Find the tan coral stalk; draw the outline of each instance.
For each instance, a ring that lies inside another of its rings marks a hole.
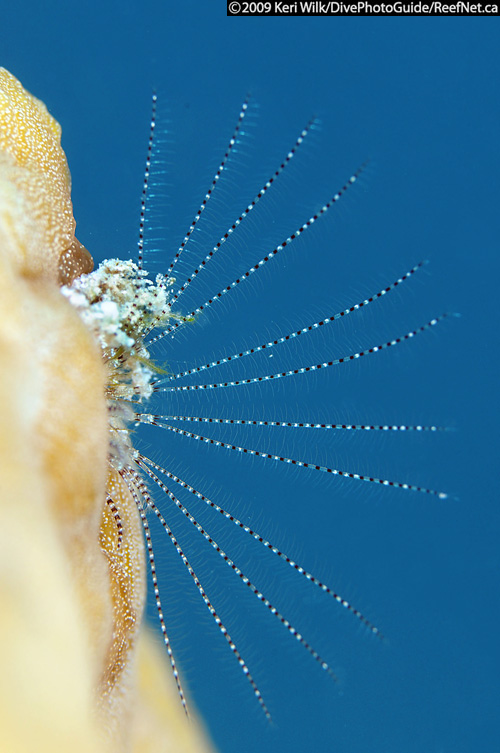
[[[164,682],[168,664],[163,656],[151,662],[151,649],[140,628],[145,592],[145,565],[140,520],[125,482],[108,464],[110,430],[105,395],[108,376],[98,341],[59,288],[93,267],[90,255],[75,238],[68,167],[60,143],[61,129],[40,101],[31,96],[11,74],[0,68],[0,612],[0,750],[15,753],[135,751],[209,751],[209,746],[193,725],[188,727],[176,698],[172,715]],[[138,665],[137,654],[139,637],[142,647]],[[106,501],[109,495],[117,512]]]

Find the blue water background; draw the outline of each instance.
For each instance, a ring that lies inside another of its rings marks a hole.
[[[164,509],[249,664],[273,714],[274,726],[268,725],[237,666],[165,536],[155,534],[165,612],[185,683],[222,753],[275,752],[472,753],[498,750],[498,567],[498,290],[499,60],[497,19],[435,18],[227,19],[223,2],[177,3],[26,3],[1,9],[0,62],[46,103],[63,127],[63,142],[71,169],[79,239],[99,258],[134,255],[152,85],[160,92],[160,152],[168,186],[155,199],[159,217],[153,221],[165,255],[151,261],[157,272],[175,251],[216,169],[247,91],[253,98],[245,134],[193,247],[193,260],[224,231],[280,161],[312,114],[321,120],[290,169],[200,285],[200,295],[214,293],[276,245],[321,206],[367,157],[371,161],[359,182],[331,214],[179,339],[179,357],[190,364],[257,344],[361,300],[426,258],[431,263],[397,292],[316,337],[214,377],[214,381],[310,364],[383,342],[447,310],[462,314],[407,344],[350,366],[276,385],[251,387],[192,400],[192,410],[215,416],[383,423],[435,423],[455,429],[440,435],[328,436],[280,430],[226,432],[204,427],[207,435],[349,470],[417,483],[455,495],[446,501],[422,494],[382,489],[207,448],[179,437],[143,434],[141,448],[250,523],[347,597],[386,633],[382,644],[332,601],[243,534],[193,507],[238,562],[331,664],[340,679],[336,685],[250,594],[201,539],[193,537],[165,501]],[[159,349],[160,360],[170,362],[173,356],[168,347]],[[188,400],[172,401],[180,409],[188,411]]]

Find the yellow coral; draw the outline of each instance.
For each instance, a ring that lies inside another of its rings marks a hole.
[[[92,261],[89,253],[75,238],[75,227],[71,199],[71,179],[66,159],[60,143],[61,127],[50,115],[42,102],[28,93],[14,76],[0,67],[0,169],[2,176],[0,200],[1,224],[3,228],[2,241],[8,244],[10,257],[16,262],[22,273],[67,282],[77,275],[92,270]]]
[[[76,239],[70,194],[70,176],[60,142],[60,128],[41,102],[30,95],[11,74],[0,68],[0,518],[0,749],[12,753],[32,751],[150,751],[208,751],[211,747],[193,725],[187,727],[177,698],[170,702],[165,658],[151,658],[152,647],[139,630],[145,594],[145,568],[140,520],[129,491],[118,473],[108,469],[109,426],[105,396],[106,372],[97,343],[57,286],[92,268],[91,257]],[[106,503],[106,489],[119,512],[122,533],[120,541],[112,507]]]

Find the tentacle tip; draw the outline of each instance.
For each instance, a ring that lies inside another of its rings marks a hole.
[[[374,626],[370,626],[370,630],[372,634],[376,639],[382,641],[380,642],[386,643],[387,641],[385,634],[381,632],[378,628]]]
[[[329,676],[334,682],[338,687],[340,684],[340,680],[339,678],[333,670],[327,665],[328,666],[323,666],[323,669],[327,672]]]

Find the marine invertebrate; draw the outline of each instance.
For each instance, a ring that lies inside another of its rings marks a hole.
[[[312,472],[441,497],[442,493],[407,482],[391,480],[243,445],[188,430],[192,424],[280,427],[313,431],[438,431],[436,426],[383,425],[318,423],[228,415],[196,415],[171,411],[169,398],[179,395],[226,393],[257,384],[267,384],[332,368],[392,348],[435,326],[444,317],[438,317],[393,339],[323,361],[241,377],[219,377],[211,381],[196,381],[207,371],[216,371],[266,352],[278,353],[280,346],[326,328],[383,298],[419,271],[419,263],[380,290],[342,310],[270,340],[165,374],[153,364],[152,349],[160,340],[174,342],[178,332],[197,319],[278,256],[335,205],[360,174],[356,171],[336,194],[287,237],[204,302],[189,311],[181,311],[183,295],[272,186],[306,138],[310,125],[303,130],[275,173],[262,186],[253,199],[185,279],[175,282],[179,263],[237,141],[248,105],[244,103],[232,138],[211,185],[169,267],[153,281],[143,268],[142,221],[138,263],[109,260],[90,273],[86,253],[74,239],[74,223],[64,223],[63,242],[57,245],[49,220],[45,234],[35,226],[26,235],[42,234],[45,246],[37,240],[34,252],[18,253],[23,244],[16,240],[12,274],[47,279],[49,303],[45,310],[52,312],[52,300],[77,333],[72,339],[75,351],[59,354],[66,340],[41,317],[33,336],[42,349],[40,370],[45,374],[47,331],[56,354],[50,356],[50,382],[56,386],[65,356],[75,371],[64,378],[72,389],[64,411],[60,394],[40,397],[45,410],[60,410],[63,426],[39,419],[34,432],[43,438],[42,468],[49,478],[53,475],[57,493],[51,503],[64,526],[63,547],[71,561],[71,571],[77,580],[92,657],[89,684],[98,690],[102,720],[122,745],[129,726],[132,670],[144,600],[141,523],[145,536],[159,619],[181,701],[186,704],[162,611],[147,513],[152,511],[163,527],[247,679],[265,714],[269,715],[266,703],[248,666],[175,535],[170,519],[158,506],[151,491],[156,488],[170,501],[263,605],[328,674],[335,676],[331,666],[237,565],[180,498],[179,489],[196,498],[282,560],[379,636],[379,630],[355,606],[255,529],[175,473],[144,455],[131,441],[132,424],[145,424],[221,450],[306,469]],[[73,405],[93,421],[90,451],[79,419],[74,421]],[[155,97],[141,217],[145,216],[155,119]],[[81,472],[84,498],[75,495],[72,486],[76,472]],[[80,393],[77,375],[88,372],[94,381]],[[164,396],[167,410],[152,411],[151,397]],[[60,483],[59,463],[64,455],[66,485]],[[57,249],[46,266],[43,248]],[[67,170],[65,183],[61,181],[63,201],[67,202]],[[66,209],[55,213],[55,218],[66,217]],[[73,460],[66,463],[69,446]],[[8,86],[16,88],[7,75]],[[37,118],[30,110],[29,121]]]
[[[261,426],[328,431],[376,431],[404,432],[438,431],[438,426],[428,426],[307,423],[225,416],[152,412],[149,406],[152,396],[165,396],[162,405],[169,405],[176,394],[213,393],[295,377],[341,365],[399,345],[436,325],[443,317],[434,318],[420,327],[393,339],[328,361],[242,378],[225,377],[223,381],[198,381],[206,371],[222,370],[230,364],[254,357],[264,351],[278,351],[283,344],[335,323],[373,304],[403,284],[421,269],[419,263],[385,287],[351,306],[300,329],[234,353],[223,352],[216,360],[193,365],[175,373],[156,374],[152,362],[153,346],[168,337],[170,352],[175,346],[177,333],[215,305],[274,259],[334,206],[359,177],[360,169],[321,208],[278,245],[231,282],[187,313],[181,313],[179,307],[185,293],[265,195],[292,159],[308,134],[312,122],[303,130],[279,167],[262,186],[250,203],[183,281],[177,283],[173,276],[230,157],[249,106],[245,101],[227,149],[208,190],[166,273],[151,281],[143,267],[143,222],[140,231],[138,262],[105,261],[96,272],[78,278],[62,291],[79,310],[101,345],[108,370],[107,393],[111,435],[109,456],[111,465],[127,486],[138,508],[145,531],[161,627],[182,703],[186,703],[163,615],[146,512],[152,510],[162,525],[194,582],[203,600],[248,680],[265,714],[269,716],[266,703],[250,670],[172,529],[173,522],[158,507],[146,482],[153,483],[201,535],[245,585],[326,672],[335,677],[333,670],[320,654],[238,566],[180,498],[177,489],[187,492],[245,532],[349,611],[375,635],[380,636],[379,629],[345,598],[319,579],[261,534],[168,468],[150,459],[132,445],[128,428],[133,424],[146,424],[225,451],[308,469],[329,475],[445,498],[446,494],[414,484],[363,474],[241,445],[191,430],[189,424],[210,424],[214,426]],[[145,175],[141,217],[145,217],[153,138],[155,128],[156,99],[154,95],[149,150]]]

